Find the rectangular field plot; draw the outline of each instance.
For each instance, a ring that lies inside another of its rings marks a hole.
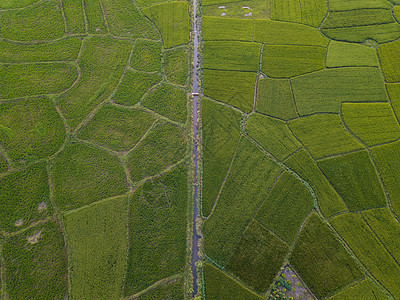
[[[333,11],[353,10],[357,9],[370,8],[383,8],[390,9],[391,5],[392,5],[389,1],[385,0],[329,0],[329,9]]]
[[[342,197],[350,211],[386,206],[386,201],[384,193],[373,164],[366,150],[357,152],[344,155],[319,161],[318,165],[336,190]]]
[[[327,47],[329,40],[323,37],[317,29],[300,24],[267,20],[255,20],[254,37],[254,41],[262,42],[268,45],[301,45],[316,46]]]
[[[384,44],[378,46],[378,53],[381,65],[382,70],[387,82],[399,82],[400,80],[400,40],[398,40],[393,42]]]
[[[366,279],[354,285],[350,286],[344,289],[329,299],[332,300],[337,300],[358,299],[356,298],[365,299],[370,299],[383,300],[388,299],[388,296],[381,291],[376,284],[372,283],[372,280]]]
[[[103,15],[103,11],[102,7],[100,3],[104,1],[94,0],[85,0],[85,4],[86,16],[88,24],[89,32],[95,34],[105,34],[107,33],[107,29]],[[105,1],[106,3],[109,1]]]
[[[206,99],[202,99],[202,148],[203,154],[202,159],[203,163],[202,188],[202,212],[203,216],[208,216],[211,211],[231,162],[240,136],[240,130],[241,114],[229,108]]]
[[[64,13],[67,25],[67,33],[72,34],[74,34],[85,33],[86,29],[85,18],[84,14],[83,1],[69,0],[64,0],[62,1]]]
[[[205,41],[203,44],[203,56],[202,67],[208,69],[232,70],[241,71],[251,71],[258,72],[259,67],[261,44],[257,43],[230,41]]]
[[[259,300],[263,299],[263,298],[255,294],[238,282],[233,279],[227,275],[222,271],[216,267],[209,263],[205,263],[203,267],[204,277],[205,291],[205,295],[207,299],[228,299],[234,295],[239,299],[255,300]]]
[[[186,257],[187,205],[187,168],[182,165],[153,181],[148,181],[138,188],[133,195],[130,203],[129,222],[129,248],[124,290],[125,296],[130,296],[143,290],[161,279],[183,272],[185,268]]]
[[[362,45],[350,43],[339,42],[335,41],[331,41],[329,45],[326,60],[326,66],[329,68],[337,67],[354,66],[373,66],[378,67],[379,63],[375,48]]]
[[[228,40],[249,41],[253,41],[253,20],[233,19],[227,19],[219,17],[206,17],[206,16],[202,18],[202,31],[204,40]]]
[[[204,95],[214,99],[233,106],[245,112],[249,112],[253,109],[255,83],[257,74],[252,72],[243,72],[229,71],[211,70],[205,69],[203,73]]]
[[[311,214],[309,218],[306,222],[296,242],[290,261],[292,265],[317,298],[322,298],[328,295],[334,291],[344,287],[354,281],[363,277],[363,275],[359,268],[346,250],[335,237],[327,225],[322,222],[316,214]]]
[[[295,239],[305,218],[309,214],[313,207],[313,199],[311,193],[301,181],[294,176],[287,172],[284,172],[278,180],[261,206],[255,218],[262,224],[273,231],[284,240],[291,244]]]
[[[338,213],[344,211],[347,209],[344,203],[340,197],[323,174],[311,157],[305,150],[300,150],[284,161],[285,165],[295,172],[311,186],[315,193],[318,203],[319,208],[326,218]]]
[[[245,128],[248,135],[261,145],[265,150],[269,152],[280,160],[281,160],[301,147],[301,144],[296,139],[290,131],[285,122],[277,119],[270,118],[270,117],[255,113],[253,114],[247,119]]]
[[[361,10],[341,11],[328,13],[330,14],[327,17],[322,26],[323,29],[334,28],[343,28],[364,26],[382,24],[391,23],[395,22],[393,16],[390,10],[386,9],[359,9]]]
[[[189,52],[187,45],[182,47],[176,48],[164,51],[164,69],[166,77],[169,82],[183,86],[186,84],[188,76],[188,50]]]
[[[266,45],[263,49],[261,70],[269,77],[276,78],[286,78],[300,75],[313,72],[324,68],[325,64],[326,48],[322,47],[308,46]]]
[[[236,246],[231,256],[226,265],[226,269],[238,277],[250,287],[255,290],[261,293],[267,289],[278,272],[289,250],[289,246],[266,229],[253,219],[246,229],[242,237]]]
[[[288,122],[289,126],[293,133],[310,152],[313,157],[317,159],[333,155],[346,153],[352,151],[364,148],[362,144],[357,141],[342,125],[340,117],[335,114],[316,114],[313,115],[292,120]]]
[[[400,274],[400,268],[397,262],[391,257],[382,244],[363,220],[360,214],[351,213],[338,216],[332,219],[331,222],[334,227],[345,241],[360,261],[376,279],[378,281],[389,291],[394,298],[398,298],[400,295],[400,287],[398,284],[398,274]]]
[[[370,67],[351,67],[347,68],[338,68],[318,71],[313,73],[291,79],[294,95],[300,115],[306,115],[318,112],[327,112],[340,113],[341,102],[384,102],[388,101],[383,79],[379,69]]]
[[[240,237],[251,220],[254,214],[264,198],[265,198],[281,170],[282,169],[247,139],[243,137],[240,141],[231,169],[216,205],[215,209],[205,222],[203,227],[204,237],[204,245],[205,253],[219,264],[224,265],[227,261]]]
[[[127,250],[127,205],[128,207],[127,197],[121,196],[102,201],[82,209],[64,215],[63,219],[68,245],[72,273],[71,274],[71,292],[74,298],[79,299],[115,299],[121,294],[121,290]]]
[[[9,299],[63,299],[68,296],[68,259],[65,247],[63,235],[59,224],[50,220],[48,223],[38,225],[19,234],[2,241],[2,249],[4,261],[2,259],[3,276],[5,291],[8,295]]]

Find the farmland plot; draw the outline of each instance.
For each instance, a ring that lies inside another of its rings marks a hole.
[[[226,40],[249,41],[253,41],[253,20],[233,19],[226,19],[219,17],[206,17],[206,16],[202,18],[202,26],[203,36],[204,40]]]
[[[326,60],[326,66],[329,68],[350,66],[368,66],[375,67],[379,66],[378,58],[376,52],[374,48],[362,45],[352,43],[348,43],[333,41],[331,41],[329,45]]]

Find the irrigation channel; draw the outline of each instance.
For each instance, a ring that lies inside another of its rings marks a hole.
[[[194,43],[193,62],[193,70],[192,99],[192,125],[194,146],[193,149],[194,171],[194,198],[193,221],[192,251],[191,263],[191,267],[193,278],[193,299],[198,291],[196,262],[199,260],[199,249],[198,244],[200,237],[197,232],[198,199],[198,142],[199,138],[198,133],[198,93],[199,93],[197,72],[198,66],[198,35],[197,12],[197,0],[193,0],[193,22],[194,26],[193,39]]]

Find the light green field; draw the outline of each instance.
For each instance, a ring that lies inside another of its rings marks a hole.
[[[400,54],[399,56],[400,50],[400,39],[391,43],[382,44],[378,46],[378,53],[381,65],[382,71],[384,75],[387,82],[400,82],[400,70],[399,72],[400,64],[399,60]]]
[[[120,296],[125,267],[125,262],[128,241],[127,234],[127,222],[128,204],[126,196],[120,196],[96,203],[90,206],[64,215],[63,220],[67,240],[71,271],[71,294],[76,299],[114,299]]]
[[[337,213],[342,212],[347,210],[343,201],[334,189],[313,160],[305,150],[300,150],[288,158],[284,162],[289,168],[295,172],[311,186],[315,193],[320,210],[325,217],[329,217]]]
[[[6,9],[21,8],[32,4],[39,1],[36,0],[3,0],[0,5],[0,9]]]
[[[186,147],[187,139],[185,131],[181,127],[168,123],[159,122],[155,128],[142,140],[128,156],[128,166],[133,181],[136,182],[148,177],[154,176],[176,163],[180,160],[184,158],[186,151]]]
[[[316,297],[322,298],[339,289],[344,287],[354,281],[363,277],[363,274],[352,258],[343,246],[339,242],[328,227],[320,219],[314,212],[306,222],[296,242],[290,261],[292,265]]]
[[[4,99],[16,98],[46,94],[51,93],[58,93],[62,92],[70,87],[78,77],[78,72],[74,63],[56,62],[54,63],[19,64],[5,65],[0,65],[0,97]]]
[[[149,19],[153,21],[161,33],[165,48],[169,48],[180,45],[189,43],[189,21],[188,6],[186,2],[173,1],[171,2],[163,3],[144,8],[142,11]]]
[[[212,17],[204,16],[201,21],[202,27],[202,35],[204,40],[226,40],[249,41],[253,41],[253,20],[235,19],[226,19],[219,17]]]
[[[255,218],[262,224],[273,231],[284,240],[291,244],[294,242],[303,222],[312,209],[313,207],[313,199],[310,192],[303,183],[294,176],[287,172],[284,172],[278,180],[256,214]]]
[[[211,70],[205,69],[203,72],[203,81],[204,89],[203,91],[204,95],[237,108],[245,112],[249,112],[253,109],[255,83],[257,74],[252,72],[241,72],[231,71]]]
[[[343,11],[331,12],[327,17],[322,25],[322,29],[339,28],[346,28],[363,26],[393,23],[394,19],[392,14],[390,10],[386,9],[373,9],[366,9]]]
[[[202,159],[203,163],[202,176],[202,216],[208,216],[212,208],[217,197],[223,181],[231,163],[240,134],[240,127],[241,115],[237,112],[226,107],[206,99],[202,99],[201,108],[202,106],[202,138],[203,154]]]
[[[52,102],[46,98],[30,98],[30,99],[8,102],[0,104],[0,142],[6,151],[10,158],[17,162],[31,161],[51,156],[59,150],[65,139],[65,130],[64,125]]]
[[[383,300],[387,299],[387,295],[386,295],[378,288],[376,284],[372,283],[372,281],[366,279],[353,286],[350,286],[344,289],[332,297],[328,298],[330,300],[340,300],[355,299],[359,297],[363,299],[370,299]]]
[[[331,41],[329,45],[326,60],[326,66],[329,68],[352,66],[365,66],[378,67],[379,63],[375,48],[367,47],[367,46],[350,43],[346,43],[334,41]]]
[[[400,118],[400,84],[386,84],[386,88],[390,99],[390,103],[394,112],[396,116],[396,118]]]
[[[253,219],[247,227],[229,259],[226,265],[226,269],[231,272],[253,289],[261,293],[265,291],[269,286],[278,272],[289,250],[289,246],[274,235]]]
[[[139,102],[145,94],[147,92],[153,87],[161,81],[161,76],[158,74],[150,74],[139,72],[132,70],[128,69],[123,79],[112,98],[115,103],[128,106],[133,106]]]
[[[206,69],[232,70],[239,71],[252,71],[257,72],[259,69],[261,44],[256,43],[233,41],[205,41],[203,44],[203,53],[202,67]]]
[[[148,72],[152,72],[159,71],[161,67],[162,46],[161,42],[145,40],[138,40],[135,44],[133,48],[131,63],[131,66],[135,69]]]
[[[347,68],[338,68],[320,71],[291,79],[294,95],[300,115],[306,115],[318,112],[327,112],[340,113],[341,102],[386,102],[388,99],[384,85],[383,79],[379,69],[370,67],[351,67]]]
[[[102,107],[88,123],[83,128],[78,135],[78,138],[92,142],[109,148],[115,151],[122,152],[132,149],[154,122],[155,119],[153,115],[143,111],[134,109],[127,109],[115,106],[108,105]]]
[[[383,8],[390,9],[391,5],[390,1],[385,0],[329,0],[329,9],[333,11],[351,10],[367,8]]]
[[[262,0],[247,0],[224,3],[220,3],[223,1],[219,0],[219,4],[204,5],[204,0],[202,3],[202,16],[210,16],[219,17],[223,13],[227,14],[223,18],[248,19],[258,19],[269,18],[270,14],[269,4]],[[208,4],[210,0],[206,1]],[[248,14],[251,12],[251,15]]]
[[[184,46],[177,48],[171,49],[164,52],[164,69],[166,77],[169,82],[177,84],[183,86],[186,84],[188,76],[188,47]]]
[[[89,29],[89,32],[95,34],[105,34],[107,33],[107,29],[104,18],[102,8],[102,6],[98,0],[85,0],[84,2],[87,21]],[[106,3],[109,1],[105,1]]]
[[[340,156],[319,161],[318,165],[327,177],[327,178],[342,197],[350,211],[368,209],[376,207],[381,207],[387,204],[384,193],[373,164],[367,152],[365,151],[360,151]]]
[[[313,115],[292,120],[288,122],[289,126],[293,133],[309,151],[314,158],[318,159],[332,155],[343,154],[351,151],[363,149],[363,145],[356,140],[343,126],[339,115],[333,114],[316,114]]]
[[[389,103],[342,103],[342,115],[344,122],[351,132],[355,134],[358,138],[369,146],[379,145],[378,144],[391,142],[400,138],[400,127]]]
[[[400,274],[400,268],[397,262],[391,257],[382,244],[363,220],[360,214],[353,213],[339,215],[331,220],[332,224],[360,261],[379,282],[397,299],[400,295],[400,287],[398,284],[398,278],[397,274]]]
[[[82,4],[84,2],[78,2],[74,0],[63,0],[63,5],[65,18],[66,20],[67,28],[66,33],[73,34],[84,33],[85,31],[85,21],[84,10]]]
[[[264,78],[258,80],[257,94],[256,111],[273,117],[280,118],[286,120],[298,117],[290,84],[290,81],[285,79],[276,79]]]
[[[63,237],[59,223],[52,221],[38,225],[10,238],[6,239],[2,245],[4,261],[2,259],[2,265],[4,268],[3,279],[7,279],[7,290],[9,299],[62,299],[68,296],[67,268],[68,260]]]
[[[301,147],[301,144],[296,139],[290,131],[286,123],[280,120],[271,118],[257,113],[250,116],[246,123],[245,129],[247,134],[260,144],[265,150],[269,152],[280,160],[281,160]]]
[[[309,46],[273,45],[267,45],[263,49],[262,64],[261,70],[269,77],[276,78],[285,78],[292,77],[320,70],[325,67],[326,48],[321,47]]]
[[[264,299],[252,292],[244,286],[227,275],[222,271],[211,264],[207,263],[203,265],[204,277],[205,291],[205,295],[207,299],[225,299],[229,298],[233,300],[239,300],[243,299],[254,300],[259,300]]]
[[[188,97],[187,92],[183,90],[167,84],[164,84],[149,92],[145,97],[140,103],[142,105],[154,111],[171,120],[179,122],[184,123],[186,122],[187,114],[187,105]]]
[[[206,254],[220,265],[225,265],[245,229],[251,220],[257,209],[268,193],[279,173],[282,171],[280,167],[255,146],[246,138],[243,137],[240,141],[235,157],[228,176],[216,205],[215,209],[205,222],[203,227],[204,239],[204,250]]]
[[[56,158],[54,169],[54,201],[59,208],[65,211],[81,207],[103,199],[126,193],[129,189],[126,180],[126,176],[119,159],[104,151],[91,146],[78,143],[74,143],[68,145]]]
[[[35,222],[39,220],[47,218],[52,212],[52,207],[49,201],[49,196],[48,175],[45,163],[41,162],[32,165],[27,168],[20,171],[11,173],[1,178],[0,183],[0,230],[10,232],[25,228]],[[47,209],[40,209],[42,201],[47,207]]]
[[[133,195],[130,203],[129,222],[129,231],[130,235],[128,256],[124,287],[124,292],[126,296],[132,295],[144,289],[162,279],[183,272],[185,268],[187,217],[187,168],[183,165],[152,181],[148,181],[138,188]]]

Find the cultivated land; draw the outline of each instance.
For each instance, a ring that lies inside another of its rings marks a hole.
[[[201,2],[154,0],[0,0],[0,299],[334,299],[400,299],[400,122],[400,0],[232,0],[205,0]],[[198,9],[197,26],[193,25],[193,4]],[[192,101],[191,90],[197,92],[199,84],[199,101]],[[198,49],[200,64],[191,59]],[[198,206],[193,205],[198,190]]]

